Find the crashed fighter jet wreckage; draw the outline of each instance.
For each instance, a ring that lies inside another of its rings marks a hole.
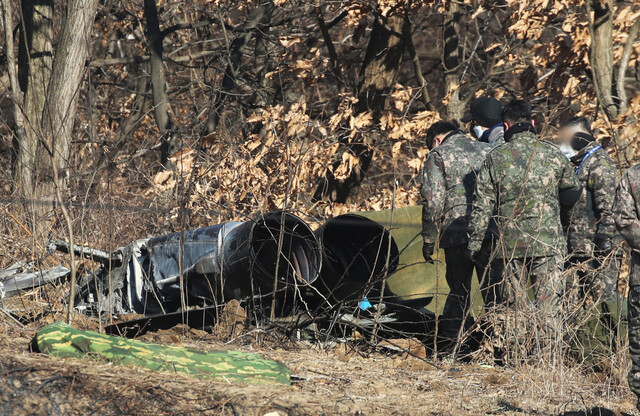
[[[345,214],[329,220],[315,232],[322,246],[323,252],[323,266],[320,273],[321,277],[315,286],[323,293],[334,301],[352,300],[361,298],[365,291],[369,297],[379,296],[378,288],[374,285],[387,269],[391,275],[398,267],[398,247],[388,231],[378,223],[359,215],[351,214]]]
[[[215,305],[233,299],[243,300],[276,296],[279,313],[290,311],[290,304],[297,296],[309,300],[320,298],[333,303],[348,299],[356,301],[369,294],[380,293],[376,283],[384,275],[394,273],[398,263],[398,249],[391,235],[382,225],[361,216],[349,214],[331,219],[314,233],[302,219],[285,211],[260,215],[252,221],[232,222],[146,239],[137,240],[111,253],[90,249],[74,247],[76,253],[102,263],[100,268],[80,281],[76,304],[79,309],[93,313],[111,312],[121,314],[165,315],[197,306]],[[56,249],[68,252],[68,245],[58,242]]]

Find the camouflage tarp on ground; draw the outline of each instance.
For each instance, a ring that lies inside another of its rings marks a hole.
[[[189,348],[148,343],[106,335],[91,331],[77,330],[66,324],[59,322],[44,327],[37,333],[33,343],[35,351],[59,357],[87,358],[91,357],[104,359],[116,364],[130,364],[145,367],[153,370],[183,373],[207,379],[253,383],[277,383],[290,384],[290,371],[286,366],[278,362],[264,359],[256,354],[232,351],[215,351],[205,352]]]

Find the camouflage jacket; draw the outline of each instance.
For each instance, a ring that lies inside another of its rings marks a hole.
[[[513,135],[507,143],[496,147],[489,153],[479,174],[474,198],[470,228],[470,250],[479,251],[491,217],[495,208],[498,231],[501,237],[496,258],[517,258],[562,255],[566,253],[566,244],[560,218],[559,192],[563,190],[578,190],[580,186],[573,170],[565,156],[552,144],[538,139],[534,133],[525,131]]]
[[[630,168],[623,176],[617,189],[612,210],[617,229],[630,246],[632,250],[631,268],[629,282],[630,286],[635,286],[640,285],[640,163]]]
[[[594,247],[593,243],[596,233],[612,238],[616,235],[615,224],[611,212],[614,196],[612,190],[617,186],[617,173],[614,163],[606,151],[598,143],[594,142],[584,148],[575,156],[571,160],[580,183],[583,188],[582,195],[570,213],[567,235],[569,253],[584,256],[592,256]]]
[[[460,130],[447,136],[443,142],[428,154],[422,173],[421,195],[423,199],[423,212],[422,216],[423,234],[425,241],[435,243],[438,237],[442,248],[466,244],[468,240],[468,226],[471,209],[471,203],[477,174],[490,148],[488,144],[479,142],[471,139]]]

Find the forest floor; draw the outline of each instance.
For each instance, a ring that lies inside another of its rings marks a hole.
[[[185,376],[99,362],[73,359],[59,359],[30,352],[29,344],[39,326],[59,318],[49,316],[37,323],[22,325],[0,313],[0,415],[219,415],[387,415],[593,415],[611,415],[634,414],[635,401],[624,381],[616,385],[601,374],[566,368],[551,370],[536,365],[511,368],[474,364],[454,363],[446,359],[431,361],[406,354],[387,354],[339,344],[329,347],[307,342],[271,343],[255,342],[256,336],[250,333],[231,342],[222,342],[206,332],[176,328],[142,336],[147,341],[171,343],[207,350],[230,349],[256,352],[264,357],[280,361],[288,366],[295,378],[291,386],[275,385],[243,385],[199,380]],[[79,316],[73,324],[82,329],[96,329],[97,321]]]

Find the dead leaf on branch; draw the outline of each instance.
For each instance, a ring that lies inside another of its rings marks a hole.
[[[173,171],[165,170],[166,171],[161,171],[156,174],[153,179],[154,189],[157,192],[165,192],[173,189],[177,182],[174,176]]]
[[[348,178],[352,172],[355,167],[359,165],[359,159],[350,153],[345,151],[342,156],[342,160],[340,165],[333,171],[334,177],[339,180],[343,180]]]
[[[187,174],[191,172],[196,155],[196,151],[192,149],[184,149],[175,153],[168,158],[169,161],[173,162],[176,167],[176,170],[183,174]]]
[[[369,127],[373,125],[373,116],[372,112],[364,112],[366,113],[361,113],[355,116],[356,117],[351,117],[350,124],[352,129],[362,129],[366,127]]]

